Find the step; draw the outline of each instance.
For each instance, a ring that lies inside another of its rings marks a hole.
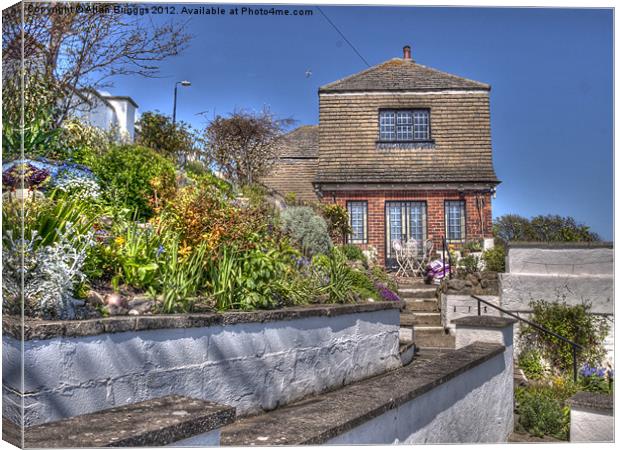
[[[220,427],[232,423],[235,419],[235,408],[201,400],[174,395],[108,409],[61,420],[24,428],[25,448],[40,448],[47,447],[58,448],[124,446],[133,447],[139,446],[156,447],[172,444],[180,446],[187,445],[212,446],[217,444],[217,437]],[[20,437],[20,428],[3,418],[3,437]]]
[[[332,438],[344,435],[354,429],[369,422],[401,407],[460,375],[463,371],[482,363],[504,351],[504,347],[498,344],[475,343],[461,349],[442,352],[429,359],[414,359],[412,363],[399,369],[374,377],[356,382],[335,390],[316,395],[262,414],[238,418],[236,422],[221,429],[221,445],[238,447],[255,446],[276,446],[317,445],[324,444]],[[415,431],[412,424],[403,424],[404,432],[409,434]]]
[[[400,320],[401,326],[409,326],[413,325],[418,326],[430,326],[428,325],[441,326],[441,316],[439,312],[411,312],[407,310],[401,313]]]
[[[414,358],[416,349],[415,344],[409,340],[409,341],[400,341],[399,348],[399,352],[402,366],[405,366],[412,362]]]
[[[404,299],[427,298],[432,299],[436,298],[436,293],[435,289],[427,290],[429,289],[399,289],[399,296]]]
[[[414,335],[413,339],[417,347],[424,348],[454,348],[455,344],[455,337],[447,332],[442,326],[434,326],[426,327],[416,326],[414,329]]]
[[[438,312],[438,302],[434,299],[424,299],[420,300],[406,299],[405,302],[406,310],[410,312]]]

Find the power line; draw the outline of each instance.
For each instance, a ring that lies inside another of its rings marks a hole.
[[[367,61],[355,47],[338,28],[329,18],[322,10],[320,7],[316,6],[316,8],[327,21],[340,35],[344,40],[362,60],[369,68],[371,66],[370,65]]]

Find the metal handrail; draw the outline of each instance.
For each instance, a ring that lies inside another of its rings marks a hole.
[[[443,271],[443,275],[445,278],[446,268],[446,252],[447,254],[448,260],[448,264],[450,269],[448,274],[448,278],[451,279],[452,277],[452,264],[450,252],[447,243],[445,236],[442,236],[442,255]]]
[[[477,300],[478,312],[479,317],[481,314],[481,302],[498,310],[501,312],[529,325],[538,330],[551,335],[559,339],[572,346],[573,370],[573,381],[577,383],[577,349],[584,350],[583,346],[572,341],[546,328],[541,325],[523,318],[494,304],[475,295],[470,296],[476,300]]]

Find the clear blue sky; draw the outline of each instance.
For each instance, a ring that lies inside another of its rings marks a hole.
[[[530,216],[540,214],[570,215],[590,226],[605,239],[613,238],[613,18],[611,9],[553,9],[374,7],[323,7],[324,11],[371,65],[401,55],[403,44],[412,44],[414,60],[422,64],[491,84],[491,112],[494,165],[501,181],[493,208],[494,217],[509,213]],[[367,66],[315,9],[313,16],[296,17],[244,16],[195,16],[189,19],[189,31],[195,36],[186,52],[164,63],[161,79],[119,78],[110,91],[118,95],[130,95],[137,101],[142,112],[157,109],[171,115],[174,80],[189,79],[193,86],[179,90],[177,117],[198,126],[204,125],[204,118],[196,113],[208,111],[207,116],[228,113],[236,109],[260,110],[265,105],[281,117],[293,117],[300,124],[318,124],[318,87],[361,70]],[[311,9],[308,5],[288,7]],[[220,5],[228,10],[235,5]]]

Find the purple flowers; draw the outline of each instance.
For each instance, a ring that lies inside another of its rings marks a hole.
[[[584,377],[590,377],[594,376],[598,377],[603,378],[608,375],[610,379],[613,378],[613,370],[600,367],[599,368],[591,366],[587,363],[580,369],[580,374]]]
[[[379,293],[379,294],[384,300],[389,301],[399,301],[401,300],[399,296],[388,288],[387,286],[381,283],[375,283],[375,287]]]
[[[45,169],[39,169],[28,162],[24,164],[18,164],[3,172],[2,177],[3,186],[13,189],[18,189],[22,187],[22,181],[25,188],[36,188],[43,184],[49,177],[50,173]]]

